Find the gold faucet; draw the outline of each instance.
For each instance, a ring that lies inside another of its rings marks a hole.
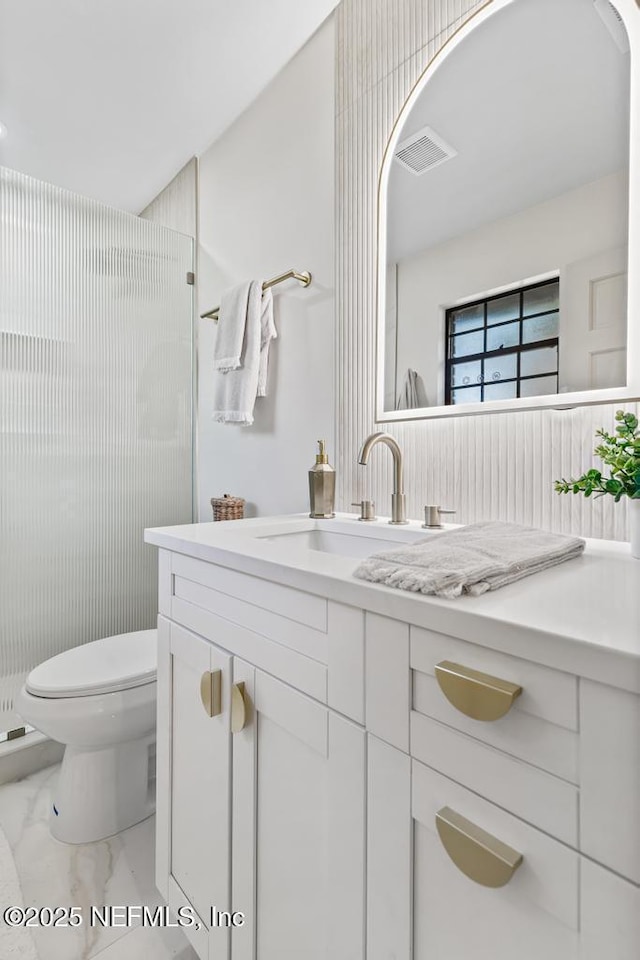
[[[394,459],[394,488],[392,496],[391,524],[406,524],[406,498],[403,488],[403,464],[401,450],[396,440],[390,435],[383,432],[379,432],[371,435],[365,440],[359,453],[358,462],[362,465],[367,465],[371,449],[378,443],[384,443],[390,449]]]

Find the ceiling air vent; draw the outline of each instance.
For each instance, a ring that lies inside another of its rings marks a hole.
[[[424,127],[408,138],[399,143],[396,149],[395,158],[401,165],[416,175],[420,175],[433,168],[456,156],[457,152],[429,127]]]

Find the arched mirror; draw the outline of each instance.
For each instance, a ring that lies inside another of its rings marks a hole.
[[[380,180],[378,286],[378,421],[617,401],[640,397],[640,302],[639,147],[640,103],[637,74],[640,8],[631,0],[492,0],[450,39],[424,73],[400,115],[386,152]]]

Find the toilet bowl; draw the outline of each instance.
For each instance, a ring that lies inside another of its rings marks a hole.
[[[146,630],[105,638],[66,651],[42,663],[30,673],[16,700],[15,709],[27,723],[66,747],[50,813],[50,830],[55,839],[71,843],[87,843],[110,836],[152,815],[155,808],[155,759],[157,630]]]

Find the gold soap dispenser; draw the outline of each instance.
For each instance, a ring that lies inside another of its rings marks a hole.
[[[318,440],[319,451],[316,455],[316,463],[309,471],[310,513],[311,518],[331,518],[335,516],[334,510],[335,496],[335,470],[329,463],[326,451],[326,444],[325,440]]]

